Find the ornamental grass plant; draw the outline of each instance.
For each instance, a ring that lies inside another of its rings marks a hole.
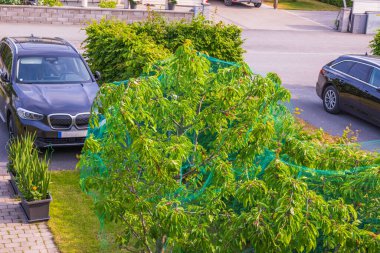
[[[27,134],[23,136],[12,140],[9,147],[8,156],[9,163],[8,164],[8,171],[14,175],[18,189],[19,189],[23,198],[28,201],[31,201],[47,199],[49,196],[50,172],[48,170],[48,160],[46,155],[41,158],[37,149],[34,145],[35,136],[32,134]]]

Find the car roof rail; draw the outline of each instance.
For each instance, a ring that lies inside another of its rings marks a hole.
[[[18,53],[18,49],[16,45],[16,43],[12,37],[6,37],[6,41],[10,42],[8,43],[10,44],[14,47],[16,55]]]
[[[77,53],[79,54],[78,50],[69,42],[66,40],[60,37],[54,37],[54,39],[61,41],[61,42],[70,47]]]
[[[15,47],[17,51],[17,48],[16,43],[33,42],[39,42],[43,43],[44,42],[59,43],[67,46],[74,50],[77,53],[79,53],[77,49],[70,43],[66,40],[62,38],[58,37],[37,37],[32,34],[30,36],[16,37],[8,37],[8,38]]]

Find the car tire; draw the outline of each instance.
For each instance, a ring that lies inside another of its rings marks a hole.
[[[17,137],[18,133],[17,134],[17,129],[16,127],[14,118],[12,114],[11,114],[8,119],[7,125],[8,127],[8,132],[9,140],[11,140]]]
[[[339,94],[337,90],[334,86],[329,86],[324,90],[323,97],[322,96],[323,100],[324,109],[328,112],[334,114],[336,114],[340,112],[339,103]]]
[[[224,0],[224,4],[227,6],[232,6],[232,0]]]
[[[254,3],[254,7],[259,8],[261,7],[262,3]]]

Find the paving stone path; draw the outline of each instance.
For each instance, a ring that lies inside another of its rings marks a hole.
[[[19,200],[14,198],[14,194],[9,182],[10,178],[6,170],[4,163],[0,163],[0,253],[16,253],[21,252],[25,253],[44,252],[50,253],[51,252],[59,252],[55,244],[51,233],[45,222],[29,224],[19,204]]]

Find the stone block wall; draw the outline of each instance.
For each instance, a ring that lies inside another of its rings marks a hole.
[[[147,18],[150,12],[143,10],[117,9],[85,8],[79,7],[53,7],[31,6],[0,5],[0,22],[7,23],[7,22],[18,23],[36,23],[51,24],[74,25],[82,25],[93,20],[99,20],[103,18],[110,19],[114,18],[125,21],[129,23],[143,20]],[[180,19],[184,19],[189,20],[193,17],[193,13],[189,12],[169,11],[155,11],[169,20]]]

